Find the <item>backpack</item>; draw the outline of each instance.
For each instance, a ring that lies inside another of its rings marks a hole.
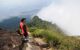
[[[20,26],[17,31],[18,34],[21,35],[22,31],[20,28]]]

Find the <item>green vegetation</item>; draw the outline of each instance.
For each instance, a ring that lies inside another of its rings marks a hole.
[[[36,37],[43,38],[45,42],[47,42],[50,46],[59,50],[80,50],[80,39],[77,39],[77,38],[65,35],[62,31],[56,24],[52,24],[51,22],[41,20],[38,16],[35,16],[35,18],[34,16],[32,20],[30,24],[29,22],[30,32],[31,32],[33,37]]]

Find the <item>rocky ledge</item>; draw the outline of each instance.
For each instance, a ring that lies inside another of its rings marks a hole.
[[[18,47],[21,43],[20,36],[16,34],[18,33],[6,30],[0,28],[0,50],[18,50],[18,49],[17,45]]]

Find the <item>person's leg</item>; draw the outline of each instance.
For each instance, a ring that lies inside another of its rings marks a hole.
[[[25,38],[25,42],[28,42],[28,37],[27,33],[24,34]]]
[[[28,37],[28,33],[24,33],[24,36],[27,37]]]

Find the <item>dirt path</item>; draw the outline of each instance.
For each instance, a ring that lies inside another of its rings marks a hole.
[[[22,50],[40,50],[40,47],[35,45],[36,44],[32,44],[34,43],[32,38],[28,40],[30,41],[28,43],[24,43],[24,46]]]
[[[24,43],[23,49],[21,50],[53,50],[49,48],[48,47],[47,43],[46,43],[40,38],[34,38],[30,36],[29,38],[29,42],[28,43]]]
[[[48,48],[48,46],[44,44],[46,44],[45,42],[42,41],[42,39],[39,38],[35,38],[34,40],[32,38],[31,41],[27,43],[26,42],[23,50],[55,50],[51,48]],[[26,45],[28,45],[28,47]],[[35,41],[34,40],[35,40]],[[43,46],[42,46],[43,45]]]

